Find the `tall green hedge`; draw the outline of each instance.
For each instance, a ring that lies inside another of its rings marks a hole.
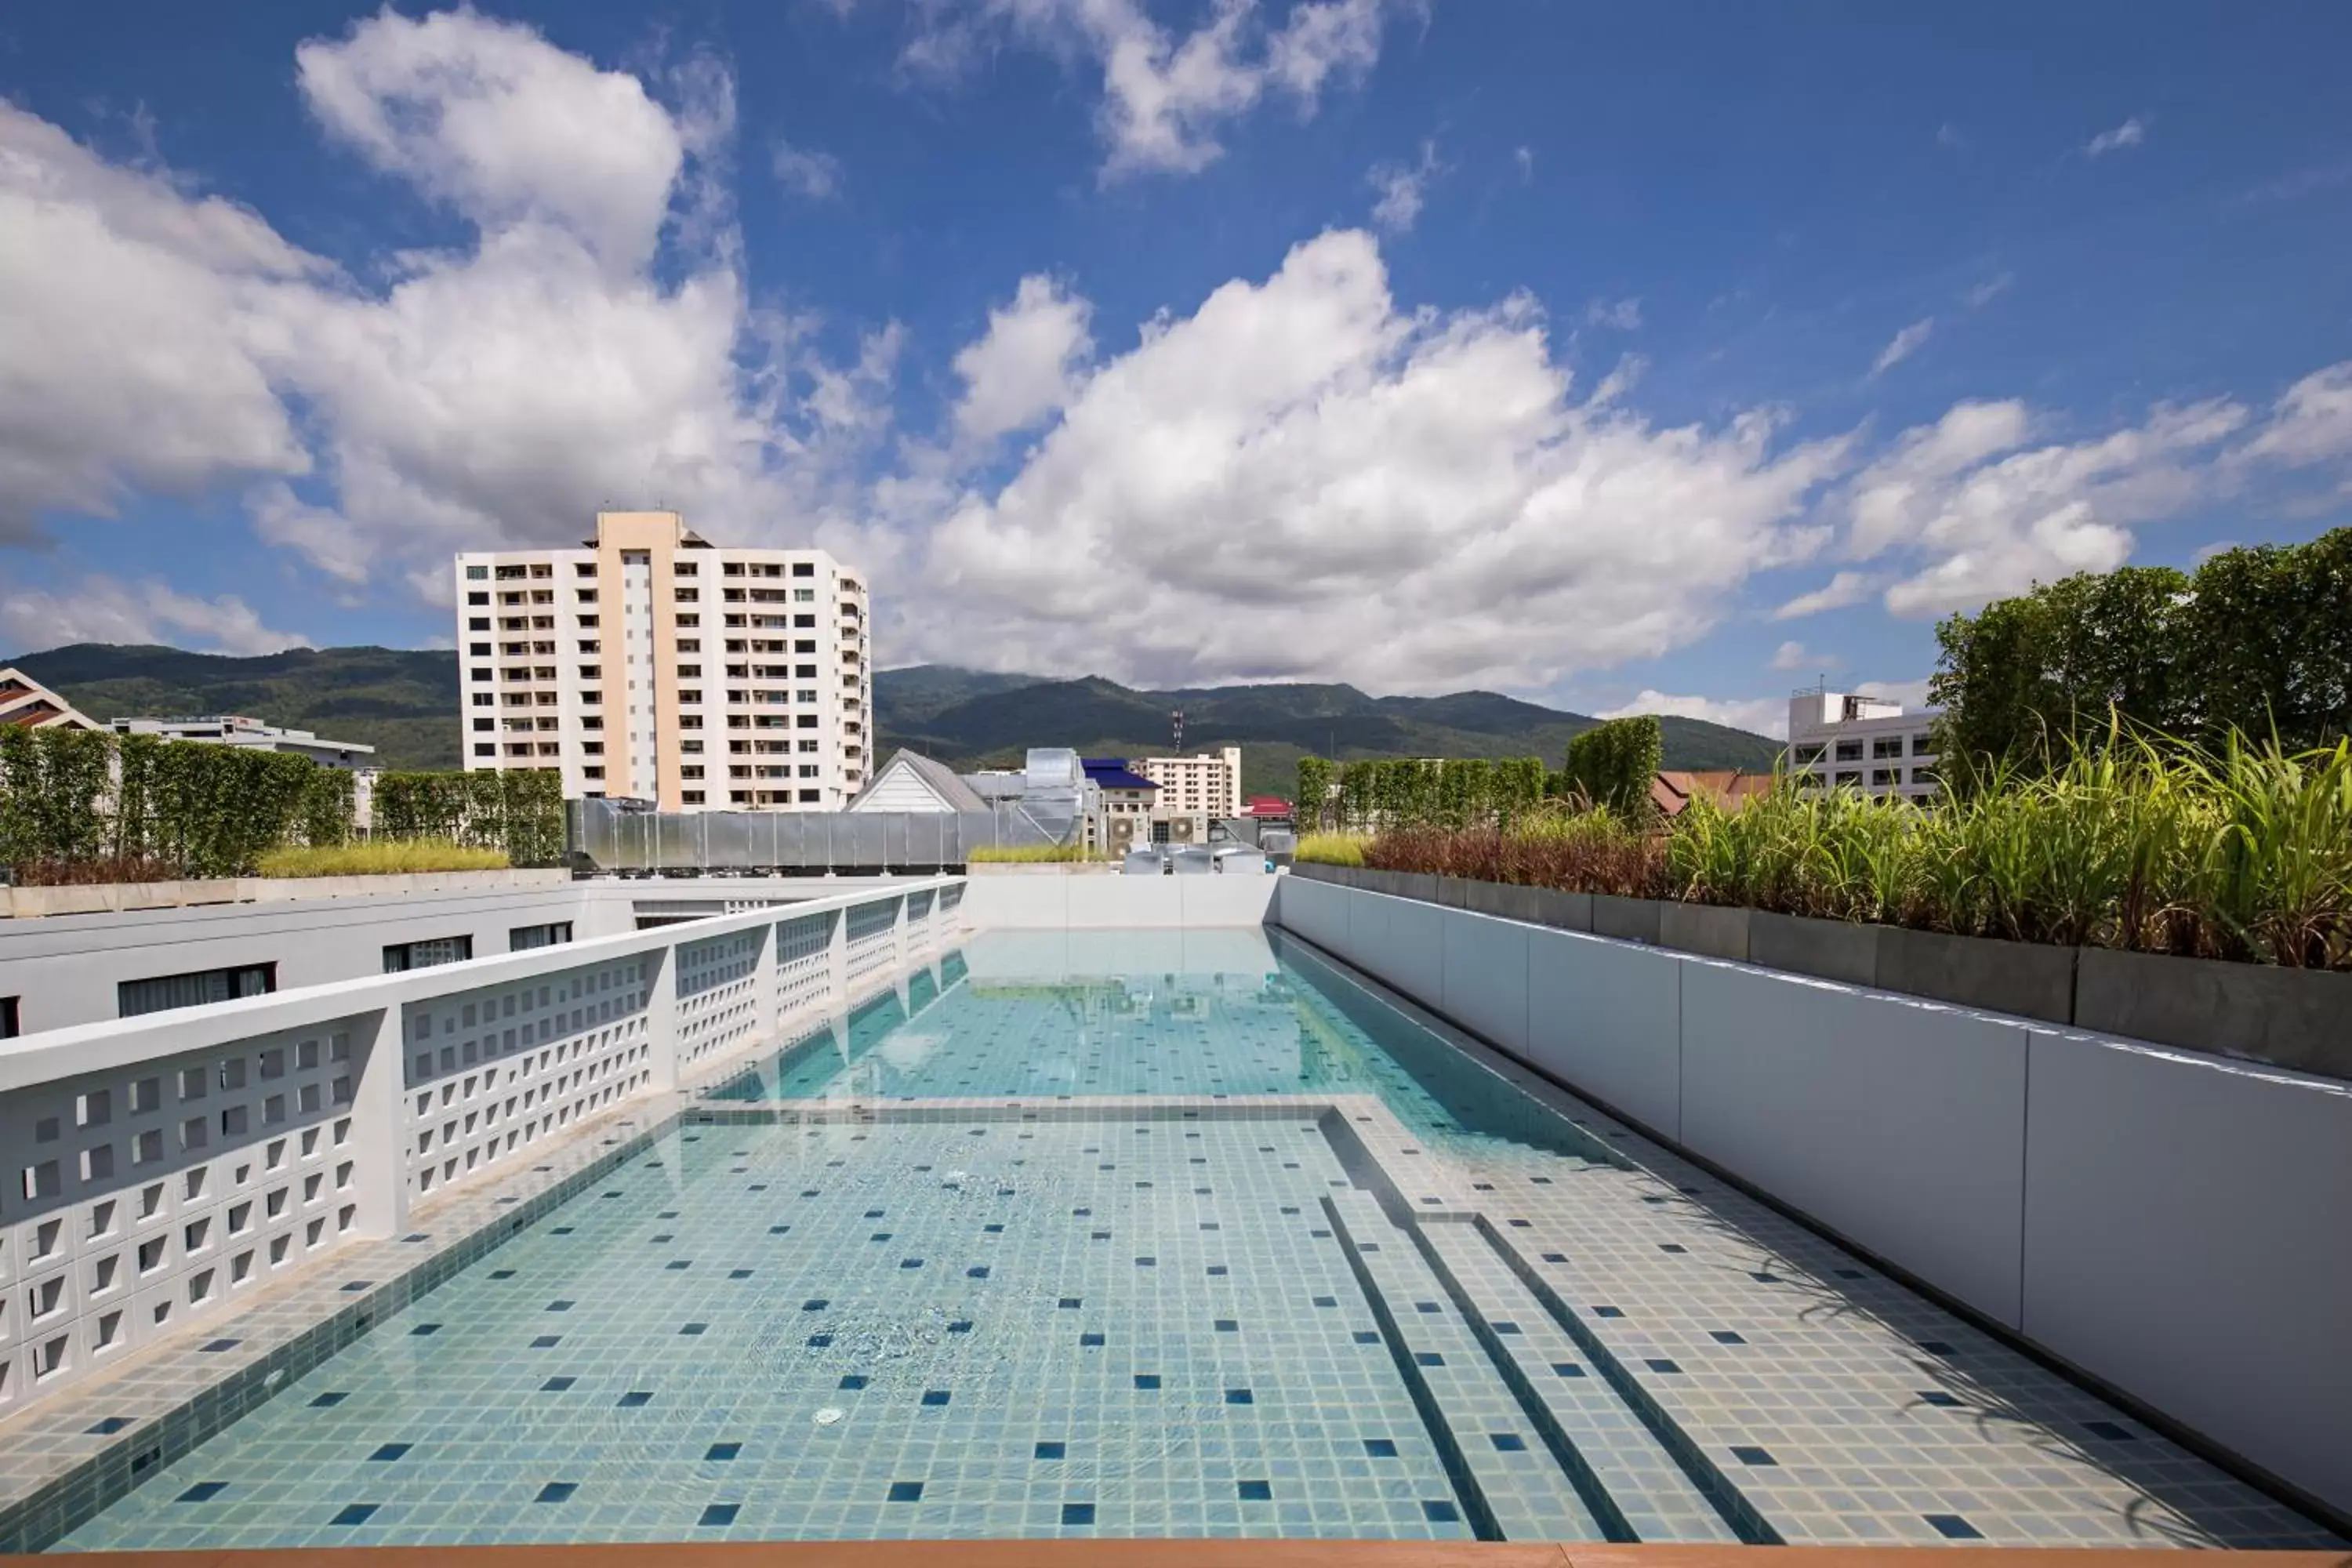
[[[1305,755],[1298,760],[1295,821],[1299,833],[1318,832],[1325,827],[1332,808],[1329,798],[1336,775],[1334,763],[1318,756]]]
[[[152,866],[177,877],[228,877],[250,873],[263,851],[283,845],[327,846],[344,843],[353,836],[353,774],[294,754],[105,731],[0,727],[0,866],[122,864]],[[378,838],[444,837],[504,850],[516,867],[560,863],[565,837],[560,776],[551,771],[462,773],[402,773],[381,774],[375,789],[373,832]]]
[[[1656,716],[1644,715],[1608,721],[1573,737],[1567,751],[1564,776],[1567,786],[1591,803],[1626,816],[1640,816],[1650,810],[1652,780],[1661,765],[1663,754],[1662,727]]]
[[[1372,759],[1341,765],[1338,814],[1341,826],[1360,831],[1410,826],[1482,827],[1506,826],[1542,802],[1544,771],[1540,758],[1498,759]],[[1301,763],[1301,798],[1307,800],[1310,761],[1326,771],[1333,765],[1317,758]]]
[[[383,838],[439,837],[475,847],[505,849],[513,866],[548,866],[560,862],[565,843],[561,775],[552,770],[461,773],[404,772],[381,773],[375,784],[373,809],[375,836]]]

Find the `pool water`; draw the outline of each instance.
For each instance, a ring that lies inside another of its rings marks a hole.
[[[2134,1426],[2137,1468],[2103,1460],[2068,1434],[2115,1413],[1764,1210],[1706,1189],[1669,1159],[1629,1159],[1625,1130],[1438,1036],[1318,960],[1253,932],[989,935],[855,1014],[754,1061],[664,1136],[71,1533],[66,1548],[1055,1535],[2316,1543],[2297,1518]]]

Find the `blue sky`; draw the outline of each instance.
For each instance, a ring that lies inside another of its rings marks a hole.
[[[2071,569],[2194,559],[2215,543],[2305,539],[2352,515],[2352,100],[2340,88],[2352,15],[2334,6],[1613,6],[1499,0],[782,0],[782,4],[373,10],[318,5],[20,6],[0,33],[0,653],[83,638],[222,648],[446,639],[446,559],[454,549],[579,537],[597,504],[675,504],[714,537],[824,544],[872,573],[885,663],[935,659],[1158,683],[1347,679],[1375,691],[1496,688],[1596,712],[1659,705],[1765,727],[1790,687],[1816,676],[1912,689],[1932,667],[1934,618]]]

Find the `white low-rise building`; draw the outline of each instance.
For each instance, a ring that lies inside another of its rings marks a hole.
[[[1801,787],[1848,787],[1874,795],[1894,795],[1915,799],[1932,798],[1941,791],[1933,727],[1940,710],[1908,712],[1898,703],[1882,699],[1815,688],[1794,692],[1790,702],[1788,770]]]

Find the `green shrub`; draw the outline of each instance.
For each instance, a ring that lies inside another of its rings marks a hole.
[[[975,847],[967,853],[967,862],[975,864],[1005,863],[1012,864],[1083,862],[1102,859],[1102,856],[1076,844]]]
[[[1294,863],[1333,865],[1360,868],[1365,865],[1365,848],[1372,841],[1370,836],[1346,832],[1313,832],[1301,835],[1297,841],[1294,856]]]
[[[328,846],[284,846],[266,851],[257,858],[257,875],[273,878],[334,877],[506,869],[509,860],[502,850],[461,845],[444,839],[409,840],[375,840]]]

